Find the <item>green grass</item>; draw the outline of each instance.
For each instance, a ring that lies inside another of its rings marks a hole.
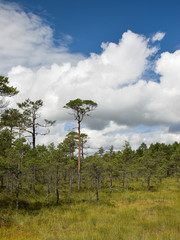
[[[72,202],[69,204],[66,198],[61,198],[61,204],[58,206],[51,206],[47,207],[42,201],[42,199],[45,203],[45,199],[38,197],[29,199],[29,205],[22,207],[19,211],[13,210],[13,205],[10,204],[8,209],[1,207],[0,212],[0,239],[3,240],[154,240],[180,240],[180,189],[174,180],[170,179],[164,181],[162,186],[155,190],[150,192],[137,190],[125,191],[115,191],[111,194],[106,191],[100,191],[100,202],[89,201],[90,194],[87,192],[74,193],[72,196]],[[34,204],[38,200],[40,204]]]

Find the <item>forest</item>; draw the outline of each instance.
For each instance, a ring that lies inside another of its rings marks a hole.
[[[66,104],[65,108],[71,109],[74,114],[74,119],[78,125],[78,132],[71,131],[66,135],[65,139],[56,146],[53,142],[47,146],[35,144],[37,136],[40,138],[49,133],[51,127],[56,122],[48,119],[42,120],[40,114],[43,104],[43,100],[32,101],[28,99],[21,103],[17,103],[17,109],[9,108],[7,103],[4,97],[12,97],[18,93],[17,89],[9,85],[8,78],[0,76],[1,111],[0,128],[0,208],[1,212],[0,219],[0,227],[4,225],[8,228],[8,221],[9,217],[4,213],[5,208],[14,211],[31,211],[35,210],[40,211],[41,208],[61,207],[62,209],[78,202],[86,201],[87,204],[112,204],[112,196],[118,193],[122,194],[120,198],[126,197],[129,204],[135,195],[131,195],[132,199],[128,197],[127,193],[134,194],[139,192],[139,197],[144,192],[154,194],[157,190],[166,186],[173,181],[173,186],[180,187],[179,181],[180,175],[180,143],[174,142],[173,144],[157,143],[147,146],[144,142],[134,151],[129,142],[125,142],[122,150],[116,151],[112,145],[107,151],[102,146],[94,154],[86,156],[85,149],[88,142],[88,134],[80,132],[80,125],[84,117],[98,105],[90,100],[83,100],[79,99],[73,100]],[[103,235],[91,237],[58,238],[54,232],[54,237],[44,238],[32,237],[28,239],[106,239]],[[121,238],[112,237],[112,239],[152,239],[150,238],[127,238],[122,236]],[[178,234],[177,231],[174,238],[158,238],[161,239],[177,239]],[[22,237],[16,238],[6,238],[9,239],[27,239]],[[96,217],[91,223],[96,225]],[[27,136],[31,140],[27,142]],[[96,206],[97,205],[93,205],[93,210]]]

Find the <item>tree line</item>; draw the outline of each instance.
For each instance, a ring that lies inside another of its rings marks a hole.
[[[3,195],[12,194],[16,201],[16,208],[19,209],[19,194],[25,190],[33,194],[40,192],[46,192],[46,201],[48,205],[50,196],[54,195],[56,204],[59,204],[60,199],[60,195],[65,194],[60,190],[65,189],[70,200],[73,191],[84,189],[94,190],[97,202],[99,199],[99,190],[105,188],[111,193],[117,189],[131,190],[133,182],[140,182],[143,190],[145,188],[149,191],[154,183],[160,184],[165,177],[176,177],[178,182],[180,175],[180,144],[176,142],[168,145],[161,143],[151,144],[148,148],[145,142],[141,144],[138,149],[133,150],[129,142],[125,142],[122,150],[115,151],[112,145],[106,152],[103,147],[99,148],[97,152],[90,156],[84,156],[84,148],[88,140],[88,135],[80,132],[80,125],[83,119],[88,113],[96,108],[97,104],[90,100],[82,100],[80,99],[72,100],[63,107],[71,109],[78,124],[78,132],[72,131],[68,133],[63,141],[56,146],[52,143],[47,146],[43,145],[36,145],[36,136],[48,134],[48,128],[56,122],[48,119],[42,120],[40,117],[40,110],[43,105],[42,100],[32,101],[28,99],[21,103],[16,104],[20,109],[13,109],[8,107],[3,97],[8,96],[12,97],[18,93],[17,89],[9,86],[8,78],[0,76],[1,113],[0,128],[0,190]],[[27,143],[26,132],[32,140],[32,144]]]

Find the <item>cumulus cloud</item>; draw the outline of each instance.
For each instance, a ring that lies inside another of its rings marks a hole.
[[[90,137],[89,142],[90,146],[89,151],[96,150],[101,146],[108,148],[112,144],[117,149],[123,146],[125,140],[130,141],[134,148],[141,144],[142,140],[148,143],[159,141],[164,142],[180,141],[179,137],[174,131],[170,132],[169,126],[180,122],[180,97],[179,93],[180,89],[180,50],[173,53],[162,53],[156,62],[152,62],[151,56],[157,54],[157,47],[151,45],[148,37],[134,33],[130,30],[124,33],[118,43],[102,43],[102,53],[98,54],[93,53],[90,57],[86,58],[68,53],[67,49],[56,48],[53,44],[53,34],[51,28],[43,24],[40,18],[31,14],[24,13],[22,9],[17,10],[13,7],[14,20],[21,30],[14,32],[12,20],[8,24],[12,25],[12,32],[16,38],[24,34],[30,37],[30,41],[23,38],[22,44],[26,44],[28,50],[23,52],[22,57],[15,49],[6,49],[6,43],[0,40],[1,46],[5,45],[4,56],[12,56],[12,60],[9,65],[4,66],[9,68],[8,76],[12,85],[17,87],[21,92],[13,98],[17,102],[23,101],[28,97],[33,100],[40,99],[44,100],[44,106],[42,110],[42,117],[53,120],[56,118],[57,122],[50,135],[40,141],[47,143],[52,141],[56,143],[62,140],[69,129],[77,124],[72,124],[73,117],[67,113],[71,111],[62,108],[69,100],[77,98],[90,99],[98,103],[98,108],[87,118],[83,122],[82,127],[82,131],[87,133]],[[142,77],[155,64],[155,73],[158,79],[147,80]],[[164,34],[159,32],[153,36],[153,41],[159,41],[163,38]],[[29,62],[26,59],[30,51],[40,48],[40,52],[34,56],[30,55]],[[11,43],[11,38],[4,27],[2,32],[6,37],[6,42]],[[146,126],[149,131],[144,131],[138,126]],[[47,54],[50,54],[50,58],[46,60]],[[25,34],[28,25],[30,30]],[[32,36],[37,36],[34,41]],[[17,59],[17,66],[14,59]],[[59,56],[63,57],[59,61]],[[12,9],[11,5],[8,11]]]
[[[74,67],[69,63],[61,65],[54,64],[49,68],[42,67],[36,71],[20,66],[12,68],[9,74],[11,81],[20,91],[16,98],[19,101],[27,96],[33,99],[38,97],[43,99],[45,103],[44,113],[48,119],[49,116],[61,121],[71,118],[62,107],[71,99],[79,98],[86,99],[91,99],[98,103],[98,110],[93,113],[93,117],[85,121],[88,127],[101,129],[108,124],[111,120],[120,125],[134,126],[143,125],[148,125],[150,126],[171,123],[175,123],[180,121],[179,106],[177,103],[180,99],[179,93],[179,80],[180,80],[178,63],[180,56],[178,52],[168,55],[163,53],[156,64],[156,72],[161,75],[160,82],[150,81],[148,82],[140,78],[148,66],[148,57],[155,52],[155,48],[150,49],[145,39],[141,36],[128,31],[122,38],[118,44],[108,44],[101,55],[92,55],[91,57],[81,61]],[[128,52],[130,47],[137,49],[137,52]],[[139,56],[139,62],[137,56],[139,51],[143,53]],[[175,60],[176,64],[169,64]],[[125,43],[127,40],[130,44]],[[109,62],[105,61],[106,57]],[[139,50],[137,48],[139,43]]]
[[[91,122],[89,126],[97,128],[97,123],[103,119],[107,123],[112,120],[120,124],[136,125],[141,121],[144,113],[142,110],[144,104],[147,97],[143,92],[147,87],[146,81],[140,80],[142,75],[148,67],[148,58],[156,52],[156,48],[149,48],[147,39],[142,36],[129,31],[124,34],[118,44],[112,43],[106,44],[101,55],[93,54],[87,59],[79,61],[75,67],[68,63],[60,65],[54,64],[49,68],[42,67],[36,71],[20,66],[15,67],[9,72],[9,76],[13,85],[17,87],[20,91],[20,93],[17,97],[18,100],[28,96],[33,99],[37,98],[37,96],[45,101],[47,108],[53,110],[50,114],[47,109],[43,111],[48,115],[53,116],[59,120],[65,120],[67,117],[67,110],[60,110],[70,99],[74,99],[79,97],[83,99],[91,99],[98,103],[98,111],[94,113],[95,119],[94,124]],[[117,115],[117,109],[121,113]],[[144,98],[143,105],[142,103],[143,97]],[[59,112],[55,110],[59,108]]]

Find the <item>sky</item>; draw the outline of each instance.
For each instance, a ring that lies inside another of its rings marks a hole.
[[[107,150],[112,144],[116,150],[122,149],[125,141],[129,141],[134,150],[143,142],[147,144],[158,142],[163,142],[167,144],[180,140],[180,23],[180,2],[175,0],[168,1],[116,0],[106,1],[96,0],[62,0],[58,1],[36,0],[26,0],[4,1],[0,0],[0,75],[8,76],[11,85],[16,86],[20,92],[11,100],[10,107],[14,107],[16,102],[21,102],[28,98],[33,100],[42,99],[44,103],[41,113],[42,118],[56,121],[55,126],[51,128],[50,134],[42,137],[38,137],[39,144],[60,143],[69,131],[76,130],[77,124],[68,110],[62,107],[69,101],[77,98],[94,100],[98,105],[97,109],[91,113],[90,117],[85,118],[82,124],[82,131],[89,135],[87,152],[95,152],[102,146]]]

